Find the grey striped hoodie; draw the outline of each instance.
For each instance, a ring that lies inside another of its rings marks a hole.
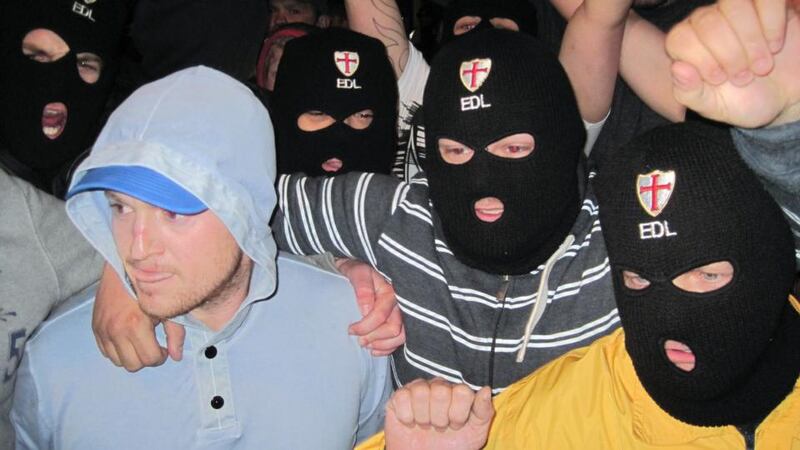
[[[551,360],[574,348],[584,346],[619,326],[605,246],[598,218],[597,204],[589,186],[576,222],[561,248],[543,265],[526,275],[500,276],[468,267],[455,258],[445,242],[440,223],[429,198],[427,180],[423,173],[406,183],[389,176],[360,173],[352,173],[329,178],[310,178],[298,175],[282,176],[278,183],[280,210],[276,214],[272,227],[280,248],[297,254],[314,254],[328,251],[337,256],[360,259],[372,265],[393,284],[404,319],[408,341],[393,354],[394,373],[400,385],[419,377],[430,378],[436,376],[476,388],[489,384],[496,393]],[[546,302],[538,302],[539,292],[547,292]]]

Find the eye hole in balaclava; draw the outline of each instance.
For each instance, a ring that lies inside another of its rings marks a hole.
[[[467,33],[492,28],[521,32],[533,36],[537,36],[537,19],[535,7],[526,0],[453,0],[444,11],[441,28],[440,45],[443,45]]]
[[[488,145],[483,151],[502,159],[507,159],[511,160],[522,159],[532,154],[535,149],[535,138],[529,133],[516,133],[498,140]],[[453,165],[461,165],[469,162],[475,154],[475,150],[464,144],[453,139],[445,138],[438,139],[438,150],[441,158],[445,163]]]
[[[64,40],[58,34],[50,30],[44,29],[36,29],[29,32],[23,39],[21,48],[23,55],[34,61],[42,63],[48,63],[57,61],[66,55],[71,50]],[[97,82],[102,73],[103,66],[103,62],[101,57],[91,52],[80,52],[76,54],[77,65],[76,69],[82,80],[88,84],[93,84]]]
[[[473,30],[478,29],[482,26],[486,26],[485,21],[479,16],[463,16],[456,21],[451,31],[454,36],[459,36]],[[515,20],[503,17],[494,17],[489,19],[489,26],[499,29],[506,29],[512,31],[519,31],[519,26]]]
[[[297,126],[300,130],[308,132],[315,132],[330,127],[336,123],[337,119],[332,116],[321,111],[309,111],[300,115],[297,120]],[[370,109],[364,109],[348,116],[341,122],[355,130],[363,130],[369,127],[372,123],[374,116],[374,112]]]

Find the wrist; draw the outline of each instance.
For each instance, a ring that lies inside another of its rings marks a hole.
[[[782,111],[770,122],[763,127],[765,128],[770,128],[798,121],[800,120],[800,103],[796,103],[789,106]]]

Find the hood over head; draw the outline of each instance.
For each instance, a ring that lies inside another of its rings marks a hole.
[[[186,212],[198,211],[197,202],[201,202],[224,223],[242,250],[254,263],[249,292],[245,304],[270,296],[276,287],[275,259],[277,252],[268,223],[276,204],[274,146],[271,122],[264,107],[248,88],[225,74],[203,66],[183,70],[138,89],[112,114],[88,157],[77,169],[71,185],[67,209],[69,216],[84,235],[114,268],[124,281],[125,275],[122,261],[118,255],[111,231],[111,212],[103,191],[95,190],[104,182],[95,174],[112,172],[120,168],[133,169],[141,180],[153,172],[166,178],[178,192],[168,192],[156,186],[152,198],[142,198],[157,206],[174,200],[176,195],[184,199]]]

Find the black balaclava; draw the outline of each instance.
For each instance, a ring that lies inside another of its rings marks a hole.
[[[6,150],[20,167],[46,178],[52,176],[92,144],[100,124],[98,124],[115,77],[119,45],[127,15],[126,2],[121,0],[77,1],[71,0],[29,0],[5,2],[0,7],[0,105],[0,137]],[[22,43],[25,36],[34,29],[47,29],[59,35],[69,47],[69,52],[57,61],[45,63],[32,60],[22,52]],[[48,138],[43,132],[43,112],[46,105],[56,102],[65,103],[67,116],[62,133],[55,139]],[[89,84],[79,76],[76,53],[89,52],[102,58],[102,73],[95,83]]]
[[[270,99],[270,112],[275,125],[278,171],[282,173],[303,172],[310,176],[331,175],[322,169],[322,164],[332,158],[338,158],[343,164],[338,173],[354,171],[389,173],[396,150],[396,128],[398,97],[396,80],[384,47],[378,40],[342,28],[332,28],[291,40],[286,44],[277,73],[274,91]],[[318,131],[309,132],[298,129],[297,118],[307,111],[322,111],[337,120],[333,125]],[[374,115],[371,125],[363,130],[353,129],[342,121],[351,115],[364,109],[373,109]]]
[[[221,71],[238,80],[244,82],[254,75],[259,50],[268,30],[269,0],[238,0],[234,2],[207,0],[138,0],[131,28],[131,35],[135,46],[142,56],[142,70],[149,80],[157,79],[181,69],[197,65],[205,65]]]
[[[739,157],[728,135],[694,122],[658,128],[636,139],[621,150],[598,177],[596,183],[600,214],[612,268],[617,303],[625,336],[625,344],[642,385],[662,409],[679,420],[698,426],[757,425],[790,393],[800,373],[800,315],[787,301],[794,275],[793,240],[780,209]],[[682,291],[671,282],[677,275],[716,261],[728,261],[734,268],[733,280],[723,288],[703,294]],[[681,371],[667,359],[663,345],[668,338],[687,344],[695,356],[695,368],[689,372]],[[624,287],[621,271],[632,270],[652,283],[640,292]]]
[[[577,169],[585,138],[585,132],[571,85],[558,59],[533,37],[513,31],[490,29],[468,34],[442,49],[434,60],[424,93],[424,121],[427,153],[425,168],[429,181],[430,195],[449,247],[461,262],[489,273],[519,274],[531,271],[546,260],[564,240],[576,219],[580,204]],[[530,133],[535,141],[535,150],[523,159],[506,159],[495,156],[484,150],[493,142],[516,133]],[[442,160],[437,143],[440,137],[454,140],[476,150],[469,162],[459,165],[448,164]],[[483,197],[496,197],[504,203],[504,214],[494,223],[484,223],[475,216],[474,203]],[[472,80],[473,68],[478,77]]]
[[[537,35],[537,25],[536,10],[528,0],[454,0],[445,8],[442,23],[442,33],[441,44],[448,43],[458,36],[453,34],[455,23],[461,18],[467,16],[476,16],[481,18],[481,22],[471,32],[491,28],[490,20],[494,18],[506,18],[515,21],[519,27],[519,31],[533,36]]]

